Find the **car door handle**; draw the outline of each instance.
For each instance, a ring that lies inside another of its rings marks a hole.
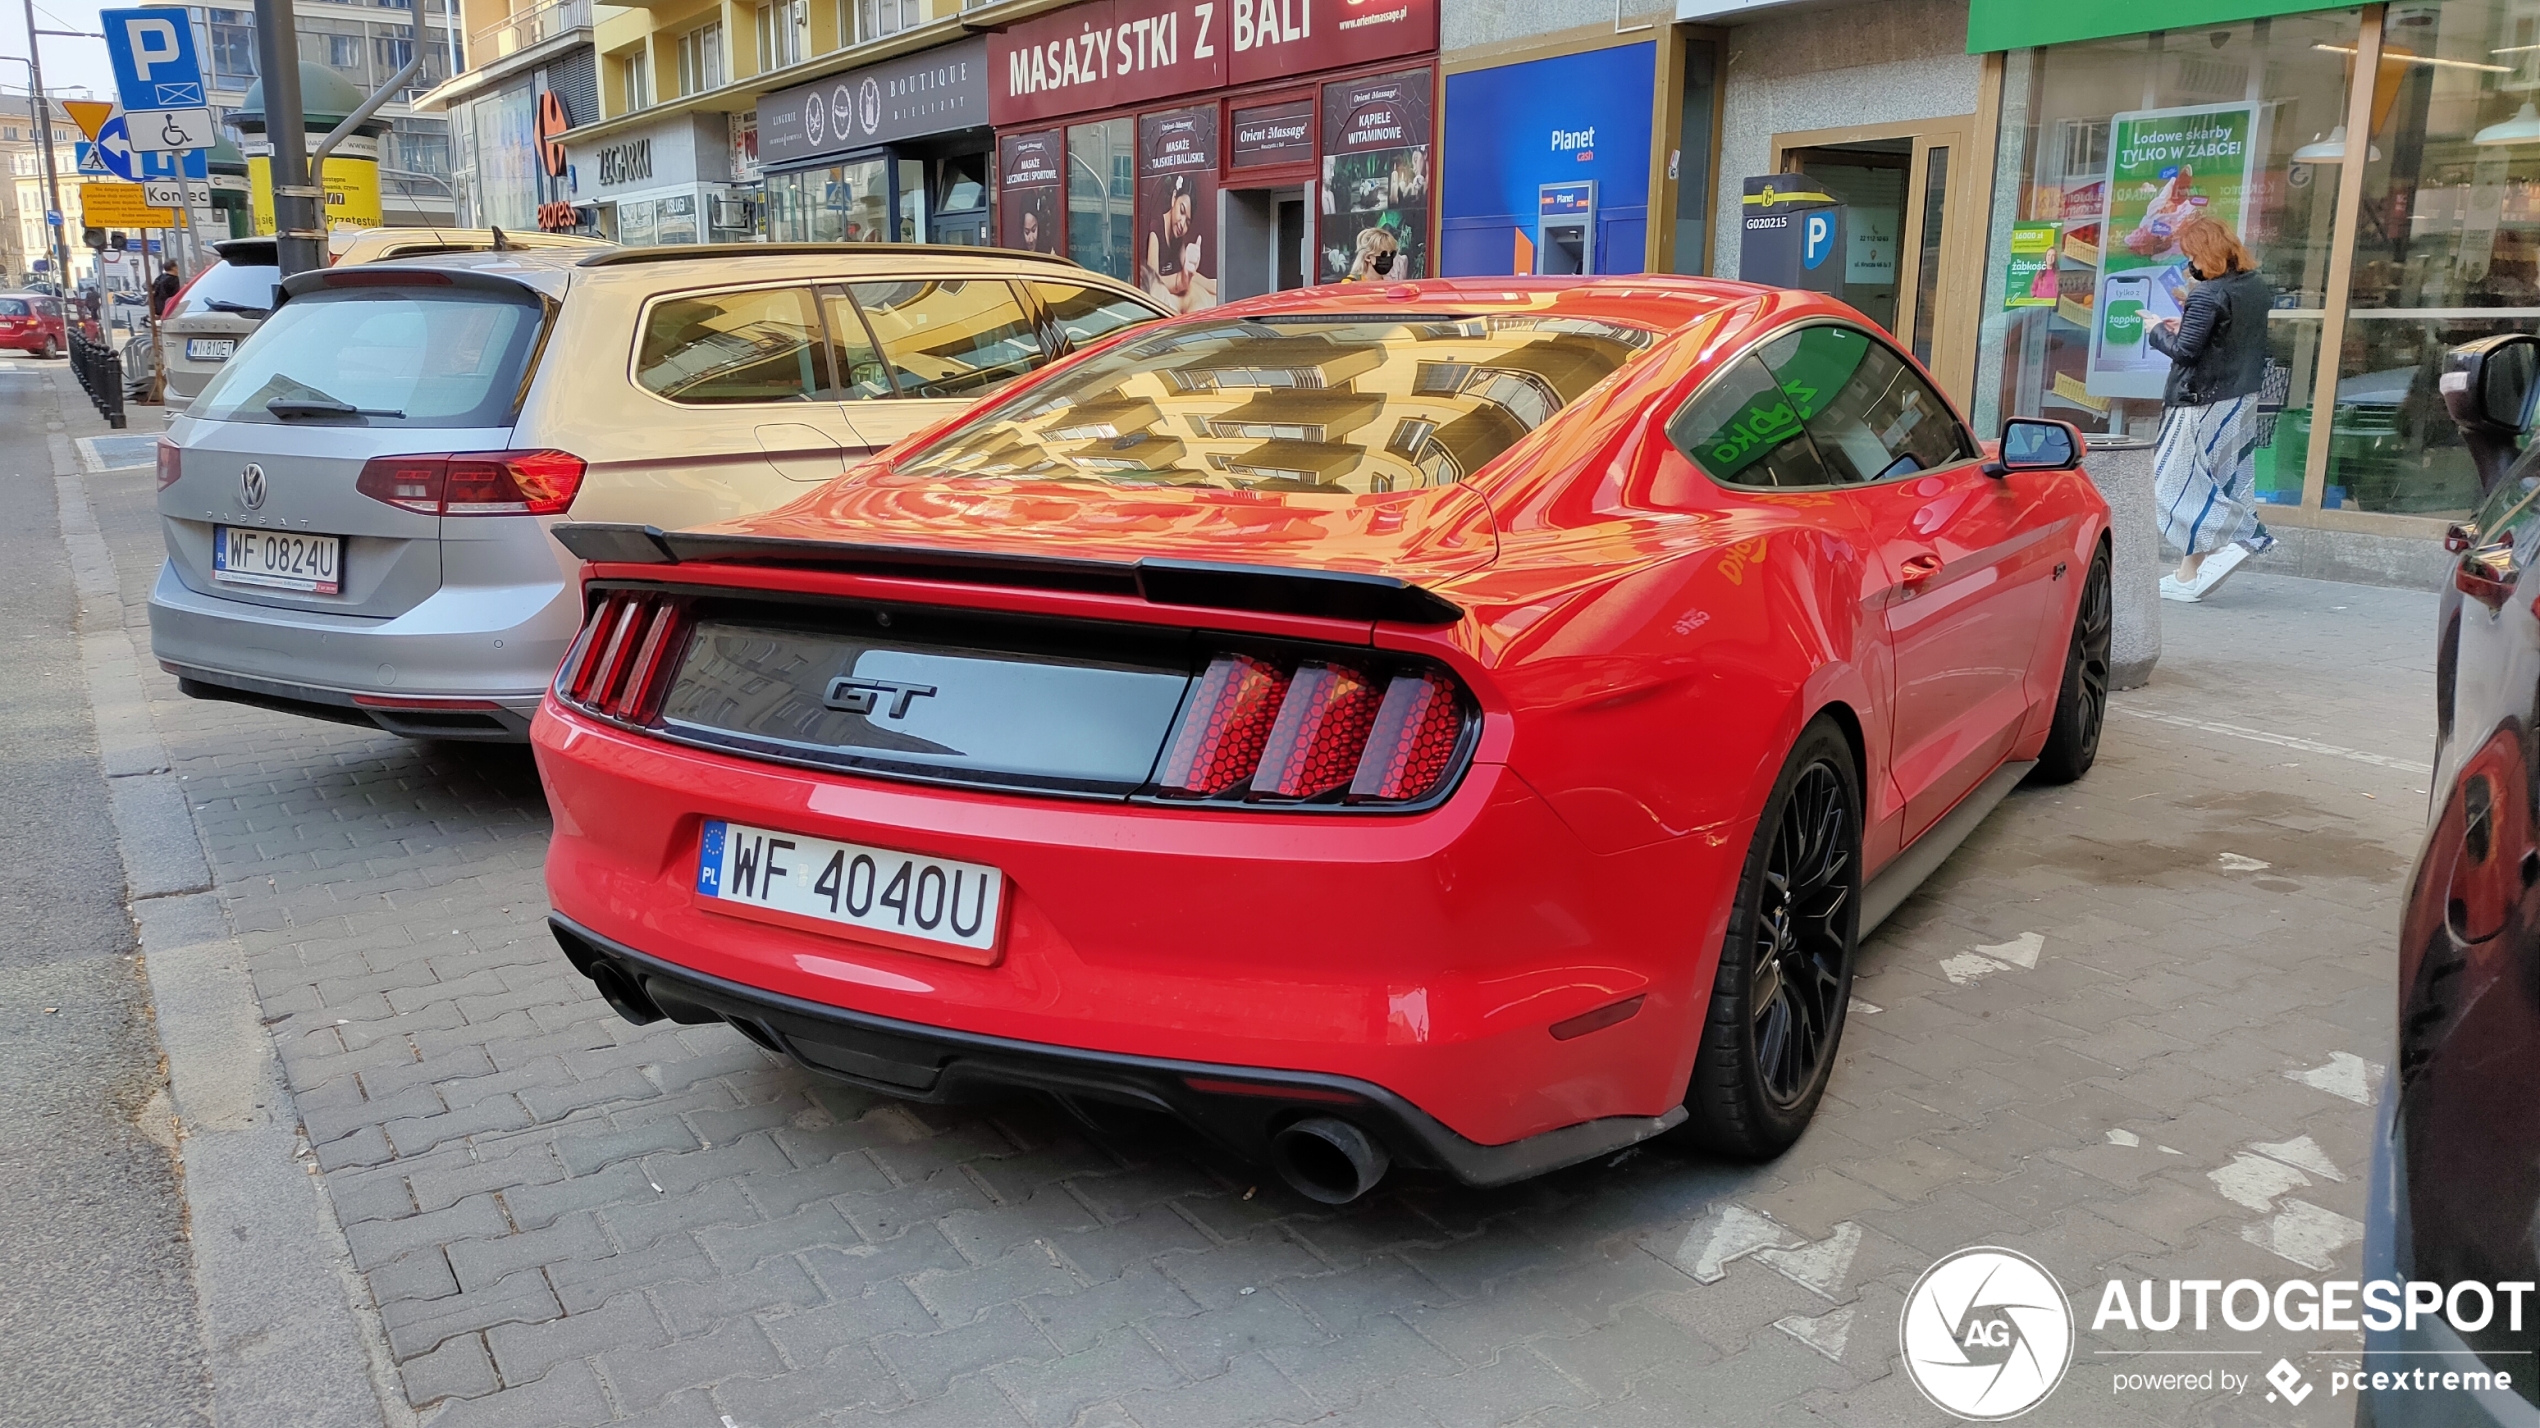
[[[1900,583],[1910,586],[1917,586],[1927,581],[1942,569],[1943,561],[1937,555],[1926,553],[1909,558],[1902,562],[1899,572]]]

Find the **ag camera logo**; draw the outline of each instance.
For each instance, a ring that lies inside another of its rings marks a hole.
[[[1975,1421],[1997,1421],[2018,1417],[2052,1394],[2072,1362],[2075,1342],[2074,1318],[2060,1285],[2041,1264],[2013,1250],[1975,1246],[1943,1258],[1923,1274],[1907,1297],[1900,1326],[1900,1348],[1910,1379],[1930,1402],[1954,1416]]]

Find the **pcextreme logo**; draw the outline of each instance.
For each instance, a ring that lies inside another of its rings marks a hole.
[[[1926,1270],[1907,1296],[1900,1322],[1900,1351],[1910,1379],[1931,1403],[1954,1416],[1975,1421],[1997,1421],[2018,1417],[2044,1400],[2059,1384],[2075,1356],[2075,1324],[2060,1283],[2037,1261],[2009,1249],[1984,1246],[1956,1251]]]

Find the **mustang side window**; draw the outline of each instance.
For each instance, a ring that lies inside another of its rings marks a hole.
[[[658,302],[646,313],[636,361],[638,381],[647,389],[682,404],[711,405],[807,401],[825,395],[829,382],[829,352],[810,290],[785,288],[681,297]]]
[[[1858,329],[1819,323],[1767,342],[1761,353],[1839,481],[1865,482],[1952,465],[1975,456],[1949,406],[1893,350]]]
[[[854,298],[869,322],[902,395],[914,397],[977,397],[1047,361],[1033,326],[1012,288],[1000,279],[853,284]]]
[[[1671,419],[1666,430],[1676,448],[1719,482],[1746,487],[1817,487],[1836,483],[1802,424],[1804,416],[1760,362],[1750,356],[1739,359]]]

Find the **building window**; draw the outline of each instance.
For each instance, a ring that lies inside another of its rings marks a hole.
[[[759,5],[756,11],[759,69],[764,72],[780,69],[802,62],[809,57],[808,0],[777,0],[777,3]]]
[[[726,79],[723,51],[723,27],[717,20],[694,28],[678,38],[679,92],[682,96],[700,93],[721,87]]]
[[[872,41],[921,24],[924,18],[921,0],[858,0],[858,41]]]
[[[213,9],[206,12],[208,44],[215,79],[252,81],[256,74],[255,33],[250,11]]]
[[[639,48],[635,53],[614,59],[623,112],[632,112],[649,107],[652,102],[647,52]]]

